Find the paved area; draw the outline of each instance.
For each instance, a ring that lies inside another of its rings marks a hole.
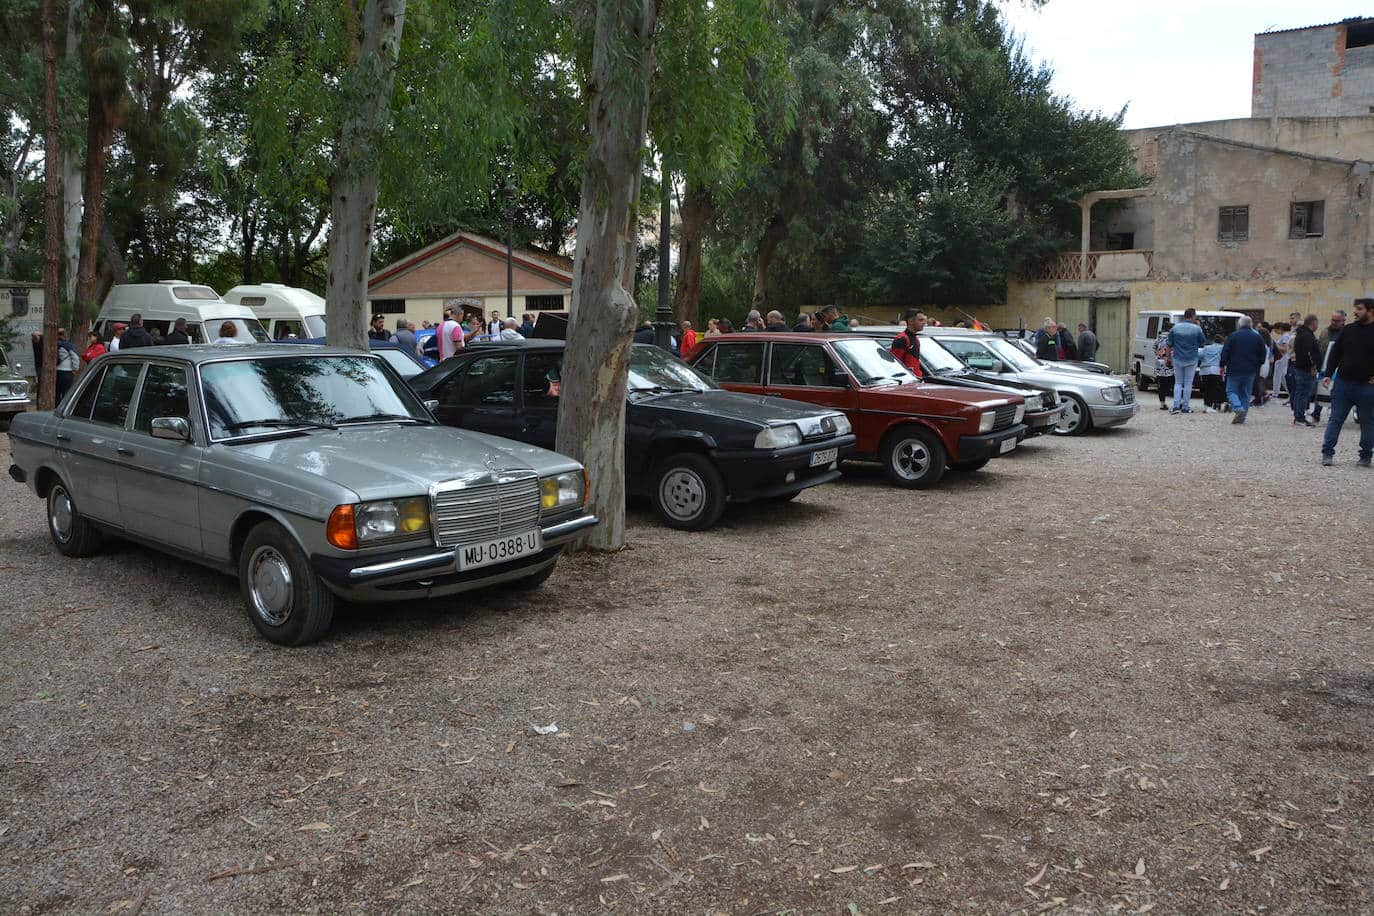
[[[131,545],[82,562],[63,559],[48,544],[38,502],[6,478],[0,486],[0,774],[0,906],[10,912],[472,911],[483,912],[1367,912],[1374,906],[1374,690],[1373,473],[1354,468],[1353,425],[1335,468],[1317,467],[1317,431],[1291,428],[1281,407],[1261,409],[1243,429],[1221,416],[1174,417],[1147,408],[1127,429],[1037,443],[930,493],[896,492],[866,468],[783,507],[731,510],[719,531],[674,534],[635,514],[631,549],[612,557],[570,557],[538,595],[483,594],[444,604],[348,610],[330,640],[302,650],[275,649],[256,638],[230,579]]]

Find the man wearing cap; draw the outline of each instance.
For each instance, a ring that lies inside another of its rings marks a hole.
[[[116,323],[113,327],[112,336],[106,348],[110,352],[116,352],[120,349],[123,336],[127,329],[126,323]]]
[[[141,313],[135,313],[131,316],[128,329],[124,333],[118,349],[122,350],[132,348],[154,346],[154,341],[148,331],[144,328]]]

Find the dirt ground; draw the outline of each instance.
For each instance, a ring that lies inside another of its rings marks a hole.
[[[753,913],[1350,912],[1374,910],[1374,649],[1370,533],[1374,520],[1374,473],[1355,468],[1353,424],[1335,468],[1317,467],[1319,431],[1292,429],[1281,407],[1256,411],[1245,428],[1219,416],[1168,417],[1145,395],[1143,413],[1126,429],[1029,444],[1012,456],[922,494],[888,488],[877,469],[860,469],[781,508],[734,508],[713,533],[672,533],[636,512],[630,550],[613,557],[569,557],[539,594],[475,594],[450,603],[349,609],[327,642],[299,650],[276,649],[255,636],[232,579],[125,544],[87,561],[64,560],[48,544],[39,501],[6,478],[0,486],[0,704],[0,907],[9,912],[391,911]]]

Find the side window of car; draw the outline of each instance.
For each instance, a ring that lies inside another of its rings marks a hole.
[[[988,354],[981,344],[970,341],[963,341],[955,339],[942,339],[941,343],[956,356],[963,361],[970,364],[987,361]]]
[[[562,352],[528,353],[525,358],[522,387],[525,408],[541,408],[557,407],[559,400],[561,384],[560,374],[562,357]]]
[[[294,337],[303,339],[306,335],[299,320],[277,319],[273,324],[272,334],[273,338],[279,340]]]
[[[134,429],[145,433],[151,431],[151,422],[155,418],[178,417],[190,420],[190,412],[186,370],[175,366],[150,365],[145,375],[139,399]]]
[[[516,357],[511,355],[481,357],[470,363],[455,389],[450,387],[451,396],[448,403],[455,406],[471,407],[514,406],[515,396]]]
[[[724,344],[716,344],[716,358],[712,376],[716,382],[727,383],[762,384],[763,343]]]
[[[142,365],[138,363],[117,363],[108,367],[100,383],[90,415],[92,421],[119,427],[124,426]]]
[[[85,387],[77,401],[67,415],[73,418],[90,419],[93,406],[100,388],[103,371],[102,369]]]
[[[841,385],[841,373],[822,346],[802,344],[783,344],[775,343],[772,348],[769,371],[769,384],[773,386],[836,387]]]

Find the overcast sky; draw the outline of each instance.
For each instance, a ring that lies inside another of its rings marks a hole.
[[[1114,113],[1128,104],[1124,127],[1131,128],[1249,116],[1255,32],[1313,25],[1374,13],[1374,4],[1339,0],[1051,0],[1039,11],[1021,0],[1002,0],[1008,19],[1034,59],[1048,63],[1055,72],[1055,88],[1086,109]]]

